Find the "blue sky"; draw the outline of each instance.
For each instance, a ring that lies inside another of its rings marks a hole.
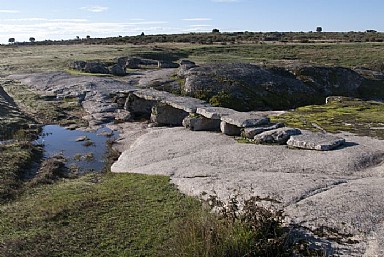
[[[87,36],[98,37],[137,35],[143,33],[148,34],[159,34],[201,32],[208,32],[215,28],[223,32],[240,31],[315,31],[317,26],[321,26],[324,31],[363,31],[370,29],[384,31],[384,0],[378,0],[108,0],[64,0],[60,1],[48,0],[0,0],[0,43],[6,43],[10,37],[14,37],[18,41],[28,41],[29,37],[34,37],[38,40],[53,39],[51,40],[71,39],[77,36],[82,38]]]

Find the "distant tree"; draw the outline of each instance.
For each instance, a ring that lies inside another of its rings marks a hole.
[[[220,33],[219,29],[214,29],[213,28],[212,33]]]
[[[92,36],[88,35],[87,34],[86,39],[90,39],[91,37]]]
[[[144,31],[143,33],[142,31],[141,36],[145,36]]]
[[[317,27],[316,30],[316,32],[322,32],[322,27]]]
[[[9,38],[8,42],[11,43],[15,43],[15,38]]]
[[[36,39],[34,37],[30,37],[29,40],[31,43],[34,43]]]
[[[78,36],[76,36],[76,40],[79,40],[81,38]]]

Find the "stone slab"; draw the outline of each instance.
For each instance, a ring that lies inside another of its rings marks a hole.
[[[238,112],[232,109],[221,107],[199,107],[198,109],[197,107],[196,113],[201,115],[207,118],[211,119],[215,119],[220,120],[223,116],[227,116],[229,115],[238,113]]]
[[[220,130],[220,126],[221,120],[209,119],[203,116],[198,117],[194,117],[188,116],[182,122],[184,127],[189,129],[193,131],[218,131]]]
[[[224,122],[226,121],[221,121],[220,125],[220,129],[222,133],[228,136],[239,136],[241,133],[241,129],[237,126]]]
[[[175,108],[183,110],[189,113],[195,113],[198,107],[209,106],[209,104],[202,100],[190,97],[184,97],[175,95],[164,91],[160,91],[152,89],[141,89],[143,90],[138,90],[132,93],[136,96],[143,99],[153,101],[158,101],[169,105]]]
[[[336,148],[345,143],[345,139],[343,138],[326,133],[315,133],[307,131],[299,135],[292,136],[287,143],[288,146],[298,148],[311,150],[326,151],[332,150]]]
[[[232,114],[224,116],[221,117],[221,120],[229,124],[235,125],[236,126],[240,128],[251,127],[268,124],[271,120],[262,112],[237,112]]]
[[[286,144],[290,137],[294,135],[298,135],[302,133],[301,132],[300,130],[295,128],[283,127],[284,128],[280,128],[263,132],[263,133],[259,134],[254,137],[255,143],[262,144]]]
[[[245,137],[249,139],[253,139],[257,134],[260,134],[264,132],[276,129],[281,128],[285,126],[283,123],[278,123],[274,124],[270,124],[262,126],[245,128],[243,129],[242,134]]]

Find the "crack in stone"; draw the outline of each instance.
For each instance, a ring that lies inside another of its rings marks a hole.
[[[329,185],[326,185],[322,187],[314,189],[303,195],[300,198],[289,203],[287,203],[286,207],[295,204],[297,204],[309,198],[322,193],[330,190],[334,188],[339,185],[348,183],[348,180],[338,180],[340,181],[336,181]]]

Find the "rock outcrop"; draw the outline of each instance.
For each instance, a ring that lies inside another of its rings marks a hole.
[[[338,67],[324,67],[309,65],[299,65],[283,67],[274,67],[268,68],[250,64],[205,64],[198,66],[181,66],[177,75],[186,80],[182,88],[185,94],[206,99],[213,105],[231,108],[240,111],[263,110],[277,110],[288,109],[311,104],[322,104],[327,96],[335,95],[380,100],[384,99],[384,79],[378,75],[365,77],[351,69]]]
[[[85,64],[84,71],[85,72],[89,73],[104,74],[109,74],[109,70],[104,64],[96,62],[88,62]]]

